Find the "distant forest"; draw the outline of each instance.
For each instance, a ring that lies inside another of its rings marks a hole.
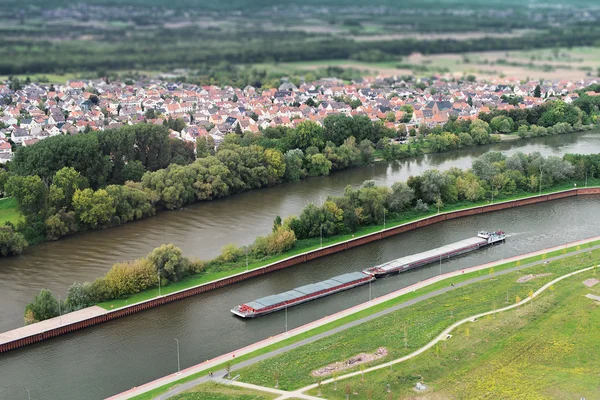
[[[4,50],[0,62],[0,75],[44,73],[97,72],[120,70],[156,70],[167,71],[174,68],[197,68],[203,64],[212,64],[224,61],[239,64],[336,59],[360,59],[368,52],[369,61],[388,61],[416,52],[427,54],[496,50],[514,50],[564,46],[595,45],[599,43],[600,24],[597,18],[599,7],[593,0],[576,0],[568,2],[549,0],[544,3],[512,0],[497,2],[478,0],[449,0],[443,1],[343,0],[291,2],[279,0],[227,1],[223,2],[187,0],[91,0],[75,3],[64,0],[5,0],[0,11],[0,47]],[[452,33],[467,32],[518,32],[524,30],[528,32],[509,37],[452,38]],[[391,37],[397,35],[420,33],[448,34],[447,38],[436,39]],[[367,41],[360,39],[368,36],[378,36]]]

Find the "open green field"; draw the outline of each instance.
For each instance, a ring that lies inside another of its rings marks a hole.
[[[410,353],[428,343],[453,322],[481,312],[492,310],[506,305],[507,295],[509,304],[524,298],[547,282],[557,277],[600,261],[600,251],[596,250],[591,253],[585,253],[561,260],[535,266],[527,269],[528,274],[551,274],[520,283],[516,280],[525,273],[520,271],[496,277],[489,273],[489,279],[458,288],[427,300],[301,347],[278,356],[265,360],[246,368],[236,371],[242,381],[263,386],[274,387],[274,375],[279,373],[279,386],[285,390],[297,389],[317,382],[310,372],[337,361],[342,361],[360,353],[373,353],[378,347],[384,347],[389,351],[387,356],[368,364],[369,366],[395,359]],[[402,387],[414,385],[414,380],[397,379],[389,382],[396,392]],[[582,326],[594,323],[580,316]],[[599,362],[586,357],[590,367]],[[572,279],[578,282],[586,278],[582,274]],[[442,368],[440,375],[451,376]],[[348,373],[358,368],[343,371]],[[542,299],[553,295],[542,295]],[[573,321],[565,325],[578,324]],[[379,390],[386,387],[380,384]],[[560,282],[557,289],[564,285]],[[445,364],[452,364],[449,359]],[[365,389],[362,396],[366,396]]]
[[[210,382],[206,384],[200,385],[186,392],[170,398],[174,400],[269,400],[274,399],[279,396],[273,394],[255,391],[250,389],[233,386],[222,385]]]
[[[588,288],[582,284],[583,280],[594,277],[594,272],[586,272],[559,282],[553,290],[518,309],[505,312],[463,325],[455,330],[451,339],[404,363],[395,365],[391,371],[387,368],[364,374],[364,381],[360,376],[338,382],[336,391],[333,385],[325,385],[322,390],[323,397],[329,399],[343,399],[348,386],[356,399],[387,399],[386,385],[390,384],[392,398],[463,399],[600,399],[600,342],[597,332],[600,321],[600,304],[584,296],[589,293],[600,295],[600,285]],[[419,394],[413,389],[419,380],[429,388]],[[317,390],[310,392],[315,395]]]
[[[4,198],[0,200],[0,225],[4,225],[6,222],[10,222],[16,225],[22,217],[21,213],[17,210],[17,203],[16,199],[12,198]]]
[[[582,47],[512,51],[469,52],[465,53],[427,55],[415,54],[395,60],[382,62],[366,62],[342,59],[323,60],[300,62],[254,64],[255,66],[280,73],[297,73],[303,71],[333,66],[359,69],[368,74],[394,75],[407,74],[412,74],[418,77],[424,77],[439,73],[454,76],[472,74],[481,79],[499,78],[503,76],[524,79],[528,78],[535,79],[543,78],[556,80],[593,78],[598,76],[598,64],[600,60],[600,47]]]
[[[483,272],[476,271],[443,280],[432,284],[418,291],[408,293],[372,307],[313,329],[309,331],[289,338],[274,344],[245,355],[236,357],[232,365],[239,363],[270,352],[346,324],[360,319],[378,312],[406,302],[425,294],[433,292],[446,287],[450,284],[457,284],[481,275]],[[494,267],[495,272],[539,262],[548,259],[598,245],[600,242],[590,242],[583,246],[576,246],[536,256],[529,257],[518,261],[510,262]],[[173,383],[167,384],[135,397],[134,400],[149,400],[165,392],[177,384],[186,382],[207,374],[208,370],[204,370],[179,380]],[[210,368],[213,371],[226,368],[226,363]],[[530,269],[524,269],[522,273],[529,273]],[[568,257],[569,260],[573,257]]]
[[[189,288],[246,271],[245,262],[239,262],[233,265],[227,266],[218,271],[209,271],[172,283],[168,286],[161,287],[161,295],[166,295],[181,290]],[[281,255],[263,260],[254,261],[249,264],[248,270],[256,269],[283,259],[320,248],[320,238],[299,240],[292,250]],[[158,288],[154,288],[129,296],[100,303],[98,305],[108,310],[114,309],[144,301],[158,296]],[[366,226],[352,234],[339,235],[323,238],[323,246],[331,245],[376,232],[383,229],[383,225]],[[386,229],[436,214],[438,210],[432,210],[426,213],[421,213],[414,211],[404,214],[404,218],[387,220]],[[442,211],[447,212],[489,204],[489,200],[475,203],[465,201],[445,206]],[[579,187],[583,187],[586,183],[582,181],[573,181],[541,191],[545,194],[573,188],[575,183]],[[531,197],[531,194],[520,194],[515,196],[505,197],[496,201],[503,201]],[[588,179],[588,186],[600,186],[600,178]]]

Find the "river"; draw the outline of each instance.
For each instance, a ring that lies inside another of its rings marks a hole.
[[[399,163],[380,163],[338,172],[330,175],[248,192],[220,200],[195,204],[178,211],[162,212],[154,217],[102,231],[85,232],[53,242],[48,242],[30,247],[22,256],[0,258],[0,332],[22,326],[24,308],[42,288],[49,288],[56,294],[65,295],[68,287],[75,281],[91,281],[105,274],[115,262],[134,259],[145,255],[163,243],[173,243],[182,248],[184,255],[207,259],[217,256],[224,244],[233,243],[242,245],[251,243],[255,237],[270,232],[275,215],[283,217],[298,213],[310,202],[323,202],[328,195],[340,195],[347,185],[358,185],[371,178],[378,184],[387,186],[432,168],[446,170],[452,167],[469,168],[473,159],[488,151],[501,151],[509,155],[519,151],[527,153],[537,151],[545,155],[561,156],[566,153],[600,153],[600,132],[587,132],[502,143],[465,149],[446,153],[428,155]]]

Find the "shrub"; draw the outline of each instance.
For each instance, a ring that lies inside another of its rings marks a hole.
[[[232,262],[238,259],[242,254],[242,250],[233,244],[228,244],[223,247],[222,250],[220,257],[219,257],[222,262]]]
[[[27,324],[55,317],[59,315],[59,309],[58,300],[53,296],[51,291],[46,289],[42,289],[39,294],[35,297],[34,301],[26,306],[25,315],[25,323]]]
[[[12,227],[8,226],[0,227],[0,253],[3,257],[10,254],[15,255],[21,254],[24,249],[29,245],[22,234],[14,231]]]
[[[421,212],[428,212],[429,210],[429,205],[422,200],[423,199],[418,199],[414,208],[416,211]]]
[[[172,244],[165,244],[155,249],[148,255],[148,259],[154,266],[156,271],[158,271],[161,277],[165,278],[171,282],[175,282],[178,281],[186,275],[188,271],[188,260],[182,256],[182,250]]]
[[[157,277],[157,273],[154,265],[147,259],[141,259],[132,262],[116,263],[106,275],[105,280],[108,286],[112,298],[118,298],[122,296],[137,293],[148,288],[158,285]]]
[[[253,245],[253,251],[258,257],[280,254],[292,248],[296,241],[295,233],[290,229],[283,227],[278,227],[276,231],[266,236],[258,237]]]

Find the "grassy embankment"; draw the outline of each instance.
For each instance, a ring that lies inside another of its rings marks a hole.
[[[456,284],[484,274],[485,272],[477,271],[446,279],[440,282],[434,283],[417,291],[408,293],[393,299],[340,319],[253,352],[248,354],[236,357],[231,366],[241,362],[289,345],[365,317],[423,295],[446,287],[451,283]],[[573,252],[600,244],[600,241],[588,243],[584,246],[575,246],[541,255],[530,257],[517,261],[510,262],[494,267],[494,271],[496,272],[522,265],[533,263],[539,263],[543,260],[556,256]],[[167,384],[135,397],[134,400],[149,400],[165,392],[175,385],[186,382],[207,374],[207,369],[179,380],[173,383]],[[560,263],[571,262],[579,263],[581,257],[571,256]],[[226,368],[226,363],[209,368],[213,371]],[[600,249],[593,252],[594,261],[600,260]],[[522,273],[533,273],[534,268],[540,268],[542,264],[535,267],[524,269]],[[545,267],[552,268],[557,263],[549,263]],[[538,280],[538,285],[542,285],[543,280]],[[448,321],[448,325],[455,321]]]
[[[21,220],[22,214],[18,211],[17,207],[17,203],[16,199],[12,198],[4,198],[0,200],[0,225],[4,225],[5,222],[10,222],[16,225]]]
[[[594,272],[586,272],[559,282],[554,289],[520,308],[465,324],[453,331],[452,338],[407,362],[395,365],[392,370],[384,368],[364,375],[364,381],[361,376],[338,382],[336,391],[333,384],[322,387],[322,397],[329,399],[345,399],[345,393],[349,386],[354,399],[383,399],[390,395],[385,388],[389,383],[393,398],[418,397],[423,398],[484,399],[536,399],[599,398],[600,358],[596,357],[600,350],[600,341],[595,333],[600,323],[600,309],[598,303],[584,296],[589,293],[600,295],[600,284],[590,289],[584,286],[581,281],[594,276]],[[419,397],[413,388],[418,381],[424,382],[428,387]],[[311,390],[311,394],[316,395],[319,390]]]
[[[164,295],[206,283],[242,272],[246,270],[245,262],[239,262],[233,265],[220,267],[221,270],[207,270],[207,271],[161,288],[161,295]],[[281,255],[263,260],[256,260],[248,264],[248,270],[256,269],[283,259],[320,248],[320,238],[313,238],[298,241],[292,250]],[[109,310],[141,302],[158,296],[158,288],[154,288],[126,297],[97,304]],[[382,225],[366,226],[354,233],[323,238],[323,246],[330,245],[376,232],[383,229]],[[436,214],[437,210],[424,213],[419,213],[414,210],[403,214],[402,218],[396,219],[391,218],[386,221],[386,229]],[[489,204],[488,200],[475,203],[465,201],[445,206],[442,211],[447,212]],[[573,188],[574,182],[579,187],[583,187],[585,182],[581,181],[574,181],[543,190],[542,193],[549,193]],[[500,198],[494,201],[501,201],[525,198],[534,195],[530,193],[522,193],[514,196]],[[600,179],[588,179],[588,186],[600,185]]]
[[[173,400],[269,400],[277,398],[278,395],[234,386],[222,385],[214,383],[208,383],[193,388],[186,392],[171,398]]]
[[[312,371],[337,361],[342,361],[363,352],[371,353],[384,346],[388,351],[388,355],[368,365],[373,365],[398,358],[410,353],[425,345],[452,323],[475,314],[506,306],[507,291],[509,304],[514,304],[517,298],[523,299],[547,282],[557,277],[593,264],[600,262],[600,249],[591,253],[587,253],[529,268],[526,272],[532,274],[551,273],[551,275],[536,278],[520,284],[516,281],[523,273],[515,272],[488,279],[458,288],[427,300],[285,353],[237,371],[241,381],[272,387],[275,383],[273,378],[276,371],[280,376],[279,385],[284,390],[296,389],[317,382],[316,378],[310,375]],[[414,381],[405,382],[401,378],[389,382],[396,393],[402,385],[414,385]],[[443,344],[433,351],[443,351]],[[580,283],[583,278],[577,276],[576,280]],[[582,325],[587,325],[587,320],[583,320]],[[403,366],[398,366],[398,370],[404,370]],[[589,358],[585,358],[589,362],[594,362]],[[447,360],[446,364],[451,364],[451,360]],[[586,368],[583,362],[581,367]]]

